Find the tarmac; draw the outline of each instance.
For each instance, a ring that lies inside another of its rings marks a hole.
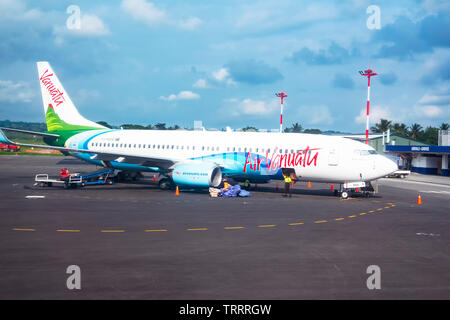
[[[411,179],[380,179],[379,194],[370,198],[354,196],[346,201],[334,196],[328,184],[313,183],[309,190],[304,182],[295,184],[293,198],[282,198],[281,184],[258,185],[249,198],[210,198],[207,192],[183,190],[178,197],[171,191],[160,191],[149,174],[141,181],[69,190],[59,187],[44,188],[33,186],[35,173],[57,174],[65,166],[72,172],[92,172],[97,168],[72,158],[39,156],[0,156],[0,273],[0,299],[230,299],[234,300],[271,299],[450,299],[450,183],[440,177],[425,177],[423,181]],[[67,268],[72,265],[80,266],[81,274],[81,289],[69,290]],[[380,271],[380,289],[368,289],[371,266],[378,266]],[[419,191],[423,204],[416,204]]]

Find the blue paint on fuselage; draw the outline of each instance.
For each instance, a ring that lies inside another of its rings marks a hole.
[[[248,179],[252,181],[259,181],[264,182],[273,179],[283,179],[282,170],[279,168],[275,170],[269,169],[267,158],[261,155],[251,153],[249,158],[248,152],[229,152],[227,153],[220,153],[190,158],[187,160],[205,161],[203,162],[214,163],[222,167],[222,171],[224,175],[231,176],[242,179]],[[75,147],[82,150],[89,150],[88,146],[90,141],[100,135],[121,130],[104,130],[100,131],[96,130],[81,133],[71,138],[69,147]],[[149,167],[136,164],[123,163],[115,161],[110,161],[109,164],[115,169],[127,171],[156,172],[164,172],[157,167]],[[73,152],[73,155],[78,158],[89,163],[99,166],[104,166],[103,161],[92,159],[96,154],[78,153]],[[246,164],[247,159],[252,162]]]

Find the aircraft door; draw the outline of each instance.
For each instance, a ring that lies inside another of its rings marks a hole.
[[[328,161],[328,165],[331,166],[337,166],[339,163],[339,152],[337,148],[331,148],[329,152]]]

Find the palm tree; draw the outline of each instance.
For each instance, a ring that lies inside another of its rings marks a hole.
[[[449,130],[450,125],[447,123],[442,123],[439,128],[441,130]]]
[[[166,124],[164,123],[156,123],[154,127],[158,130],[166,130]]]
[[[289,127],[285,128],[284,132],[288,132],[288,133],[290,132],[299,133],[303,131],[303,127],[298,123],[293,124],[291,127]]]
[[[391,126],[392,121],[391,121],[384,119],[380,119],[379,123],[376,123],[375,126],[371,127],[371,131],[375,133],[381,133],[387,131]]]
[[[408,136],[408,134],[409,134],[407,125],[403,123],[394,123],[391,129],[395,133],[404,136]]]
[[[248,127],[242,128],[242,131],[247,132],[256,132],[259,130],[255,127],[251,126],[246,126]]]
[[[410,137],[414,139],[417,139],[422,130],[423,129],[421,125],[417,123],[415,123],[410,126]]]

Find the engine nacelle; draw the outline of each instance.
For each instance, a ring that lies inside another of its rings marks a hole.
[[[196,188],[218,187],[222,180],[222,172],[220,167],[212,163],[198,162],[189,162],[187,163],[181,163],[174,166],[172,173],[172,178],[176,185],[183,186],[187,186]]]

